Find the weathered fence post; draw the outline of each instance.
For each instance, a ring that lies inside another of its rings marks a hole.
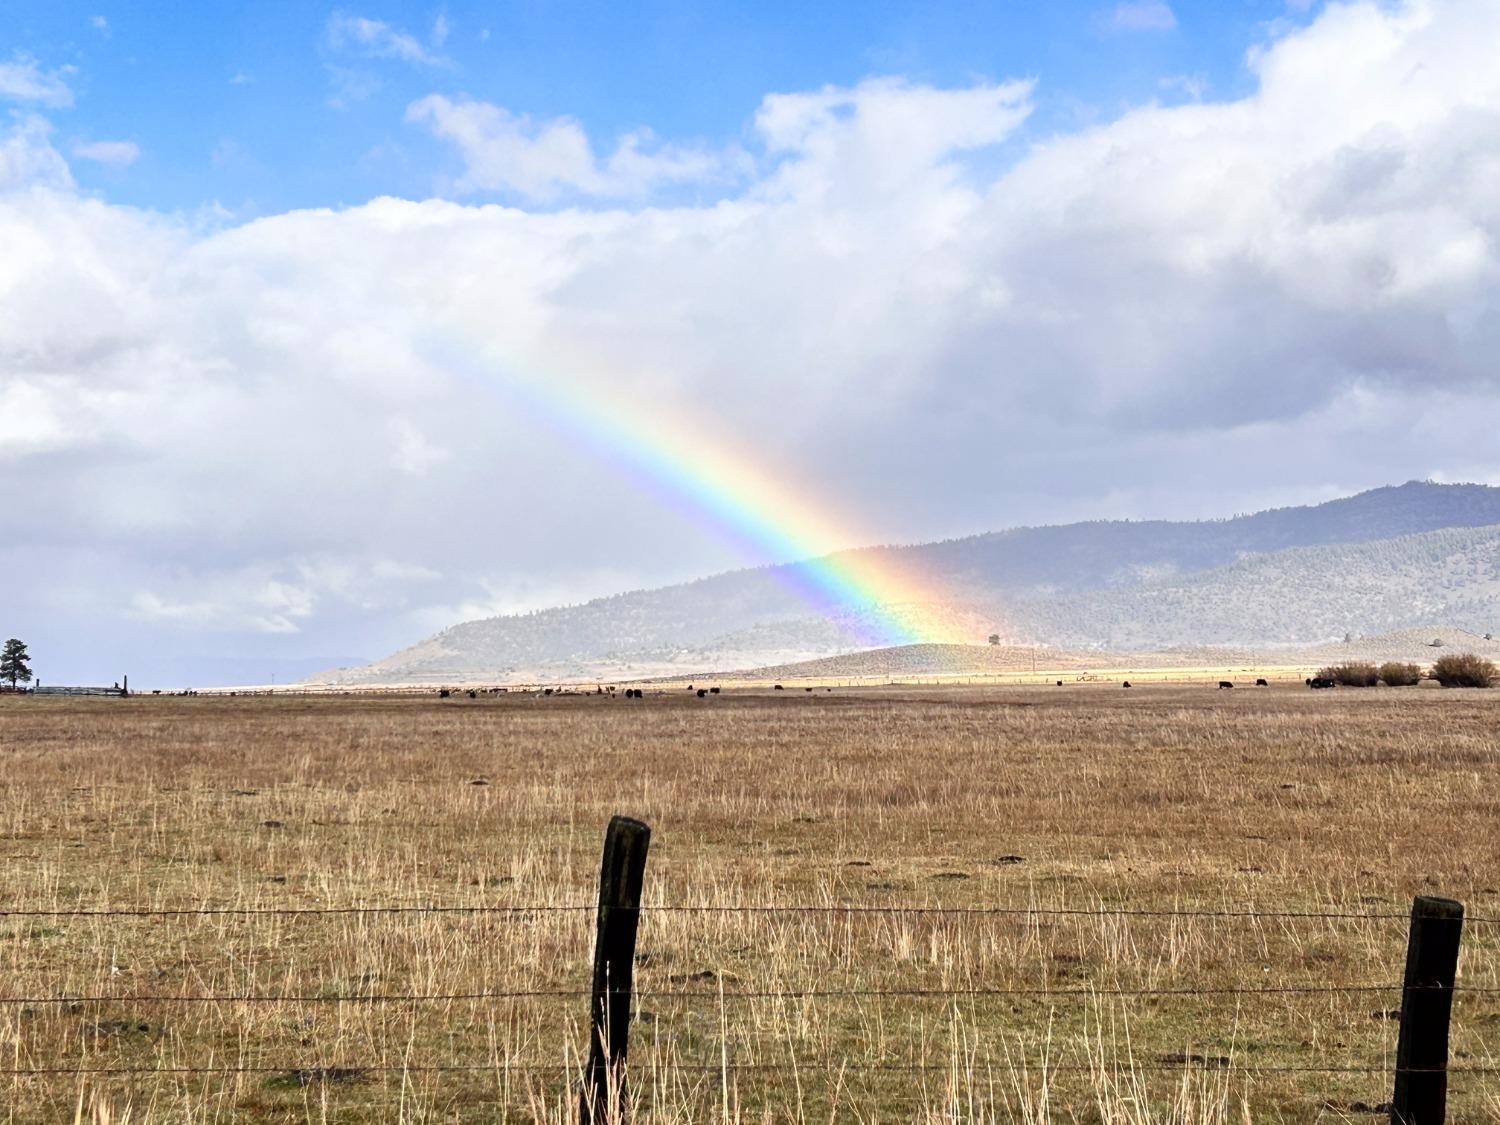
[[[580,1119],[583,1125],[618,1125],[627,1118],[625,1067],[628,1046],[635,947],[650,829],[643,821],[615,815],[607,828],[601,866],[590,1016],[591,1040],[580,1106]]]
[[[1391,1120],[1392,1125],[1441,1125],[1445,1121],[1450,1020],[1464,909],[1463,904],[1447,898],[1419,896],[1413,902],[1404,979]]]

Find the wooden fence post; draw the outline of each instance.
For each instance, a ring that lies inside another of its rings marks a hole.
[[[619,1125],[628,1118],[625,1071],[631,1013],[631,1000],[636,939],[650,830],[644,822],[617,815],[611,819],[606,834],[601,866],[590,1014],[591,1040],[580,1106],[581,1125]]]
[[[1392,1125],[1441,1125],[1445,1121],[1450,1020],[1464,909],[1461,903],[1447,898],[1419,896],[1413,902],[1404,979],[1391,1120]]]

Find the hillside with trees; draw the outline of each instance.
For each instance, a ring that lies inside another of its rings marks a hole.
[[[1133,650],[1176,646],[1311,643],[1437,622],[1485,632],[1500,629],[1493,617],[1500,588],[1500,487],[1411,482],[1321,504],[1211,521],[1095,521],[1055,527],[1025,528],[917,546],[867,548],[866,554],[892,554],[946,592],[942,611],[980,646],[993,636],[1003,643]],[[749,667],[848,652],[867,646],[868,623],[855,614],[817,615],[796,593],[805,563],[723,573],[694,582],[602,598],[580,605],[460,623],[373,665],[314,677],[331,682],[421,681],[465,677],[496,680],[706,667]]]

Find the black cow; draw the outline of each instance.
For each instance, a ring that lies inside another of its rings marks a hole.
[[[1256,686],[1269,686],[1267,679],[1263,678],[1257,678],[1256,682]]]
[[[1131,681],[1125,680],[1122,686],[1128,689],[1132,687]]]
[[[1309,687],[1315,689],[1328,689],[1336,686],[1335,682],[1332,678],[1314,677],[1306,681]]]
[[[709,689],[710,694],[714,694],[715,695],[720,694],[721,689],[716,686]]]
[[[778,691],[784,691],[783,685],[779,684],[776,684],[773,686],[773,690]]]
[[[468,690],[467,694],[470,699],[477,699],[477,691],[473,690]]]
[[[705,689],[696,689],[696,696],[701,699],[706,697],[708,693]]]
[[[1060,686],[1058,687],[1064,686],[1064,681],[1060,680],[1056,681],[1056,686]]]
[[[1220,680],[1218,683],[1218,689],[1232,689],[1234,686],[1233,682]]]
[[[440,698],[444,698],[445,699],[450,697],[451,693],[449,689],[440,689],[438,694]]]

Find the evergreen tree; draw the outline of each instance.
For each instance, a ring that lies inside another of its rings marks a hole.
[[[0,680],[8,680],[13,690],[20,683],[29,683],[33,677],[32,670],[27,662],[28,656],[27,646],[19,639],[11,638],[6,641],[0,653]]]

